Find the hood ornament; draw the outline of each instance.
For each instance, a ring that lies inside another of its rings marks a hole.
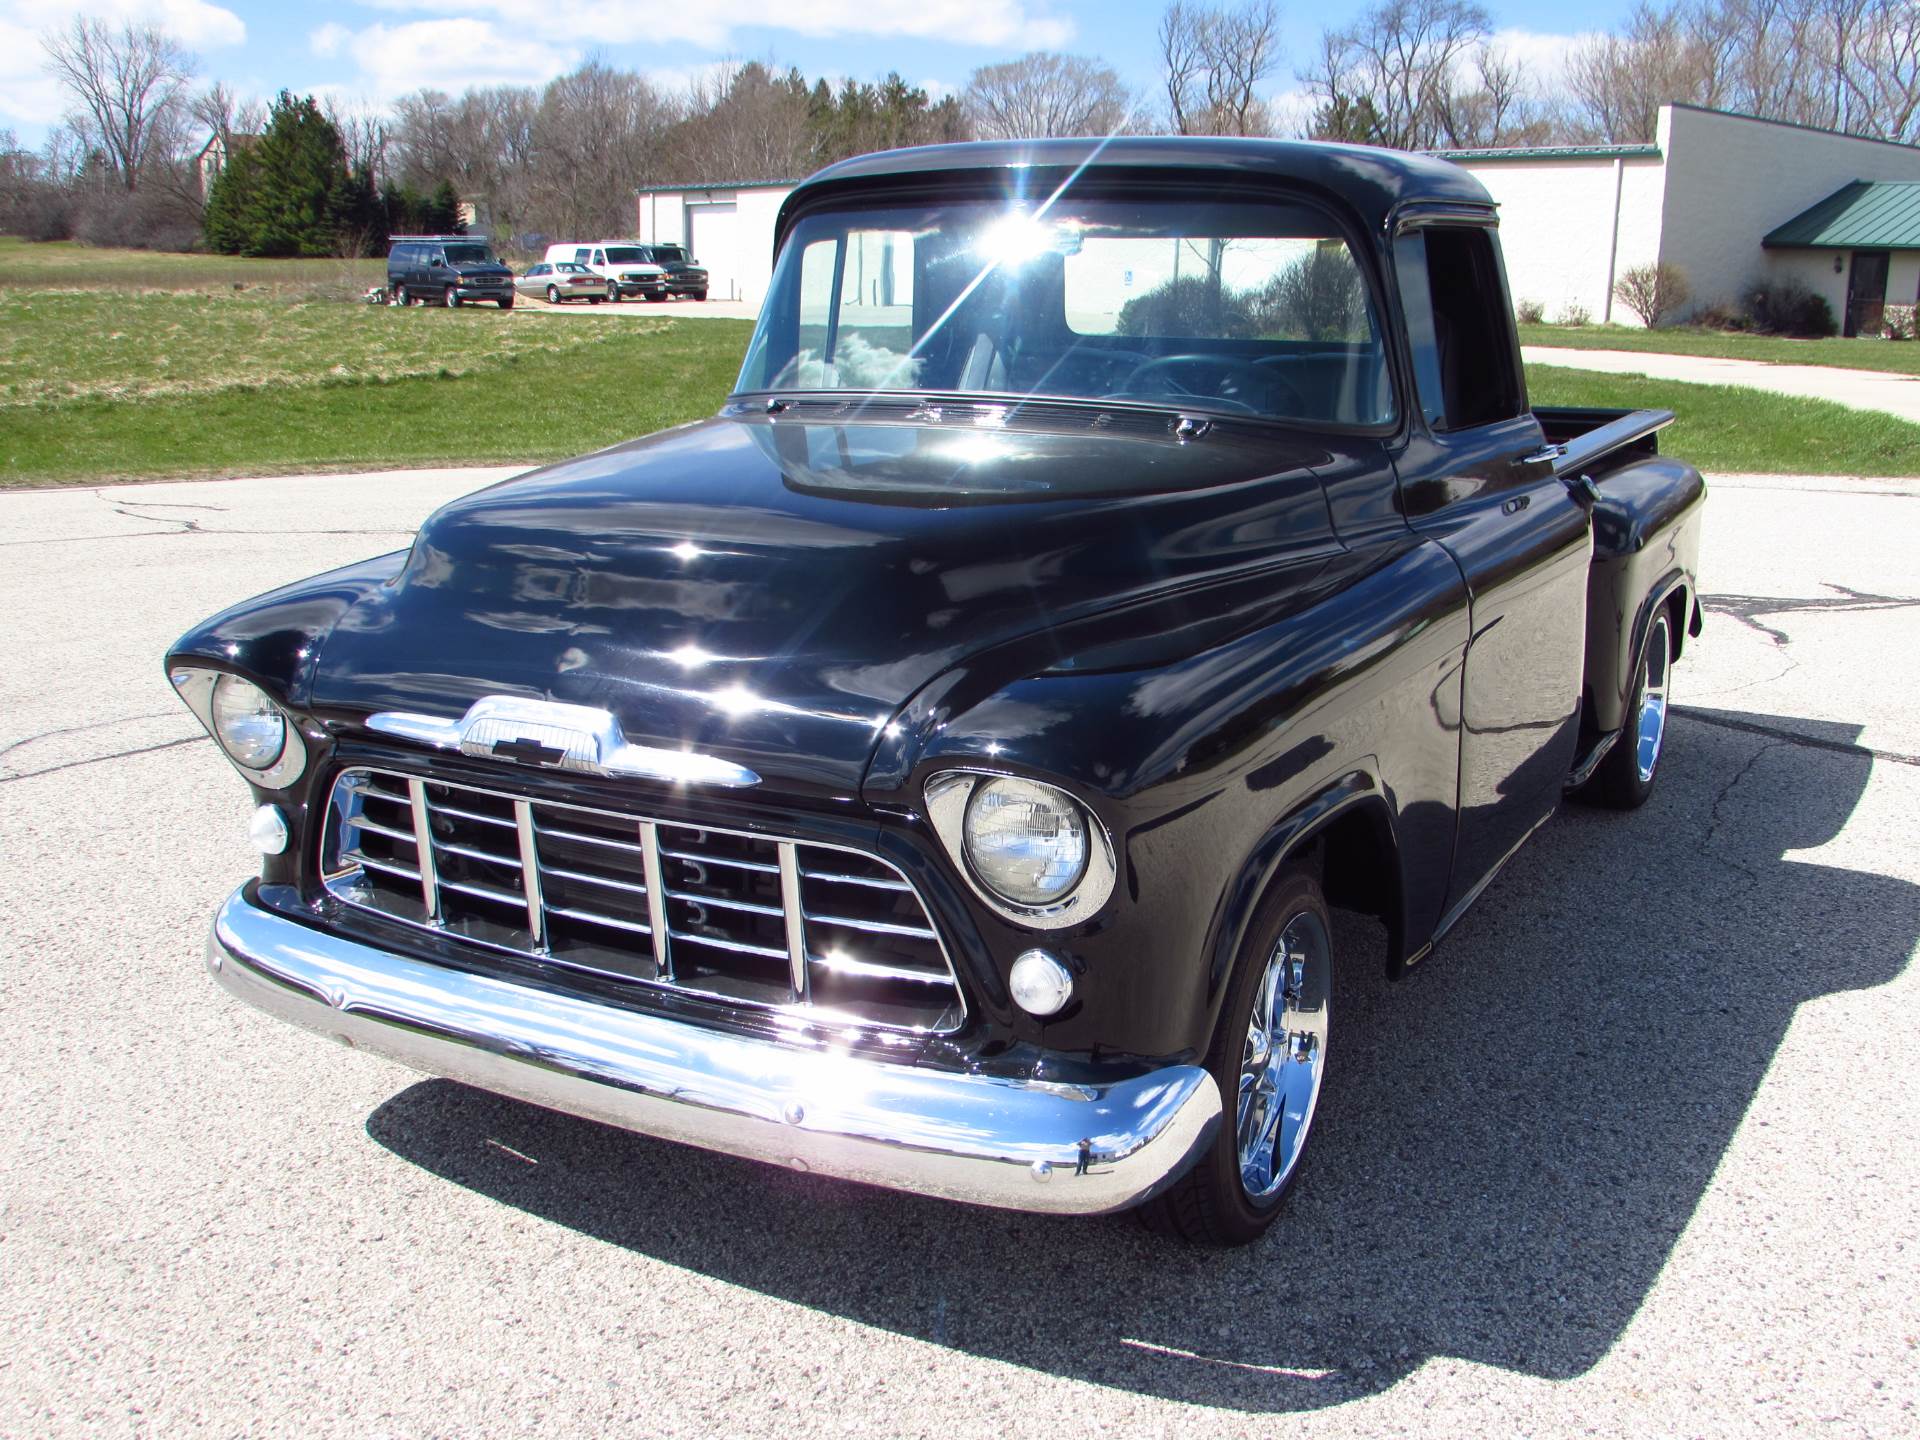
[[[475,701],[459,721],[408,712],[378,712],[367,717],[366,726],[377,733],[438,749],[579,773],[738,788],[759,784],[760,777],[751,770],[720,758],[690,751],[632,744],[625,739],[619,720],[608,710],[511,696],[488,696]]]

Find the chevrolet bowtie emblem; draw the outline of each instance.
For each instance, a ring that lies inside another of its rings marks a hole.
[[[651,779],[676,784],[746,787],[759,784],[759,775],[740,764],[687,749],[635,744],[626,740],[618,719],[607,710],[516,696],[486,696],[474,702],[459,720],[409,712],[378,712],[365,721],[370,731],[418,744],[478,757],[496,758],[574,772]]]
[[[490,753],[494,756],[544,766],[557,766],[565,759],[567,752],[564,748],[544,744],[537,739],[523,737],[492,742]]]

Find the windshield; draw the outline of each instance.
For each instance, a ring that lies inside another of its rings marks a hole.
[[[1392,395],[1380,329],[1361,269],[1331,219],[1304,204],[1066,198],[1026,208],[988,200],[818,213],[800,219],[786,238],[737,389],[739,393],[797,390],[898,390],[1120,401],[1264,416],[1328,426],[1369,427],[1392,419]]]
[[[684,263],[688,258],[684,250],[677,246],[669,245],[653,246],[652,257],[656,262],[663,264]]]
[[[488,246],[479,244],[448,245],[443,248],[445,257],[449,264],[471,264],[498,263]]]
[[[650,257],[644,249],[632,246],[612,246],[605,249],[608,264],[639,264],[650,263]]]

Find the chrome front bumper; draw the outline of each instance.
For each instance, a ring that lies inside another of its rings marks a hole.
[[[304,925],[253,903],[242,890],[230,897],[216,916],[207,949],[209,968],[225,989],[272,1015],[416,1069],[648,1135],[870,1184],[983,1205],[1047,1213],[1094,1214],[1126,1209],[1178,1178],[1210,1140],[1222,1112],[1217,1086],[1204,1068],[1176,1065],[1104,1087],[1021,1081],[922,1069],[731,1035],[407,958]]]

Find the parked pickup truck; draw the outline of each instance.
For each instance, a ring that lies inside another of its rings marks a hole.
[[[777,269],[735,391],[717,416],[502,483],[438,509],[408,548],[254,598],[189,632],[165,659],[170,680],[249,783],[262,870],[219,909],[208,954],[217,981],[270,1014],[420,1069],[647,1134],[881,1186],[1030,1211],[1094,1213],[1137,1207],[1166,1230],[1216,1244],[1259,1236],[1296,1177],[1324,1083],[1339,1072],[1341,997],[1357,959],[1337,945],[1330,905],[1378,917],[1393,974],[1423,961],[1568,792],[1614,808],[1640,805],[1659,775],[1671,665],[1701,621],[1694,585],[1704,488],[1695,469],[1656,450],[1668,414],[1529,409],[1491,201],[1464,170],[1404,153],[1259,140],[1126,139],[961,145],[860,157],[814,175],[779,212]]]

